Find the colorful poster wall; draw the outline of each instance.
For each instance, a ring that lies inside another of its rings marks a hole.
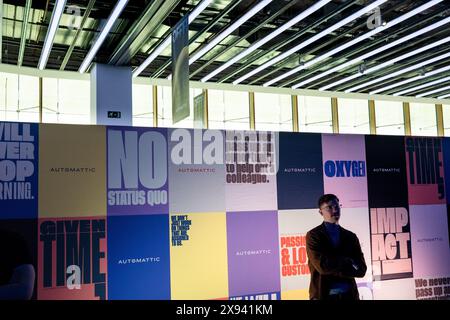
[[[0,236],[16,238],[19,249],[12,252],[7,245],[1,248],[8,258],[20,251],[22,263],[31,264],[37,276],[32,299],[152,300],[187,299],[280,300],[309,300],[310,273],[306,251],[306,233],[323,222],[318,206],[318,198],[325,193],[336,193],[342,206],[339,224],[357,235],[368,267],[365,276],[356,279],[360,298],[366,300],[377,299],[450,299],[449,200],[447,189],[450,179],[450,138],[434,137],[354,135],[200,129],[44,124],[0,122]],[[0,269],[0,282],[9,275]]]

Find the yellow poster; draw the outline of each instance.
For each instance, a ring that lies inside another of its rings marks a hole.
[[[171,296],[173,300],[188,299],[222,299],[228,297],[228,277],[227,254],[226,213],[224,212],[206,213],[170,214],[170,230],[171,292]]]
[[[282,291],[281,294],[281,300],[309,300],[309,290],[307,289],[300,289],[298,290]]]
[[[56,124],[40,124],[39,139],[39,218],[66,217],[79,217],[106,216],[106,132],[104,126],[63,125]]]

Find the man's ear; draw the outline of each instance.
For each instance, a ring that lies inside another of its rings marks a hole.
[[[322,214],[321,210],[317,211],[323,216],[323,212]]]

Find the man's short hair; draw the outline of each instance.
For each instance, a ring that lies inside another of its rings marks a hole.
[[[339,200],[337,196],[333,194],[325,194],[321,196],[318,201],[318,205],[319,209],[322,205],[322,204],[327,203],[334,200],[338,202],[339,202]]]

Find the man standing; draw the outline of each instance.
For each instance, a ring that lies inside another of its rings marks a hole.
[[[308,259],[308,263],[311,274],[311,279],[309,291],[310,299],[333,300],[359,300],[359,295],[354,277],[362,277],[365,275],[367,268],[358,238],[354,233],[343,228],[338,224],[340,216],[340,212],[341,206],[336,195],[332,194],[325,194],[319,198],[318,205],[320,214],[323,216],[323,223],[309,231],[306,236],[306,244]]]

